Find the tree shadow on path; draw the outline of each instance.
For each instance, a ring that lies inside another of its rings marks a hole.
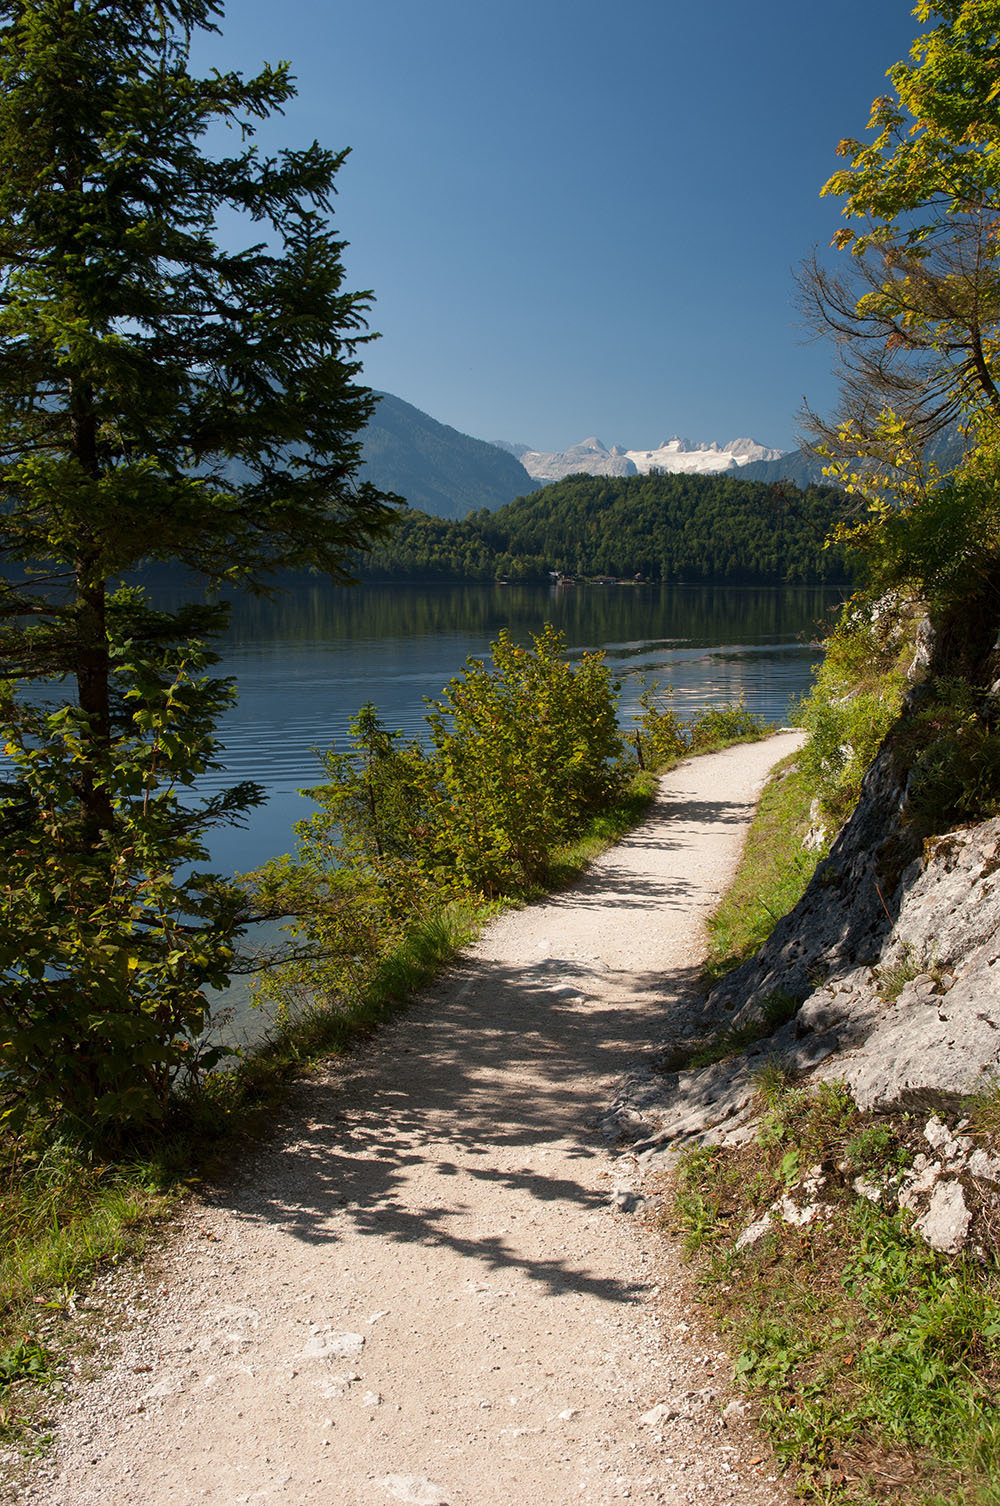
[[[252,1188],[230,1187],[218,1199],[239,1218],[271,1225],[305,1244],[330,1247],[358,1234],[397,1244],[446,1249],[471,1261],[478,1274],[517,1269],[552,1293],[585,1291],[608,1302],[635,1301],[645,1286],[610,1279],[568,1258],[527,1256],[515,1226],[531,1222],[538,1208],[594,1213],[608,1205],[608,1191],[596,1185],[596,1172],[607,1160],[588,1123],[607,1104],[611,1085],[661,1027],[666,1031],[678,997],[690,995],[698,969],[681,967],[670,973],[612,974],[575,959],[545,958],[532,968],[477,961],[457,968],[340,1071],[295,1087],[286,1117],[286,1138],[255,1164]],[[460,1190],[473,1184],[495,1189],[485,1229],[482,1205],[470,1210]],[[424,1199],[415,1204],[411,1173],[419,1166]],[[567,1163],[580,1165],[580,1177],[566,1175]],[[426,1199],[428,1172],[433,1182],[434,1200]],[[544,1165],[554,1154],[559,1169]]]

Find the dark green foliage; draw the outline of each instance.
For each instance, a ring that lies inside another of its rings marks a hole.
[[[240,932],[240,901],[233,888],[189,867],[206,859],[201,835],[214,821],[239,819],[257,798],[247,786],[194,808],[180,794],[213,760],[212,724],[231,690],[201,673],[212,661],[201,639],[221,624],[218,610],[152,613],[136,591],[113,594],[117,580],[145,560],[177,560],[210,580],[263,588],[280,568],[313,566],[342,577],[345,550],[364,546],[390,518],[389,500],[354,479],[360,456],[356,433],[373,411],[373,395],[355,384],[368,297],[343,291],[342,245],[328,225],[339,155],[314,145],[265,160],[252,144],[254,122],[280,109],[294,91],[286,66],[198,79],[186,67],[191,32],[212,27],[222,10],[210,0],[0,0],[0,551],[5,562],[0,665],[5,682],[0,711],[9,758],[0,795],[7,900],[0,928],[1,1106],[20,1114],[32,1102],[102,1134],[162,1114],[173,1081],[196,1056],[208,985],[223,982]],[[232,127],[233,155],[216,159],[202,149],[207,132]],[[244,222],[245,247],[229,252],[215,243],[216,222],[223,214],[233,237]]]
[[[926,684],[912,715],[901,726],[895,743],[908,768],[906,814],[922,836],[939,833],[964,822],[995,815],[1000,809],[1000,742],[995,698],[958,677],[936,676]]]
[[[5,877],[0,953],[4,1115],[18,1124],[32,1104],[83,1128],[109,1131],[116,1125],[161,1116],[176,1078],[192,1076],[219,1056],[196,1045],[205,1021],[205,987],[225,984],[245,901],[234,885],[189,867],[205,860],[204,831],[259,802],[257,787],[244,785],[205,802],[182,795],[214,761],[213,722],[233,694],[231,684],[201,673],[214,657],[192,640],[181,651],[168,641],[156,653],[119,638],[116,629],[142,618],[148,639],[156,625],[125,590],[109,600],[109,634],[117,730],[105,746],[94,747],[86,715],[76,706],[18,705],[11,685],[0,686],[0,721],[8,730],[7,756],[13,773],[3,797],[0,858]],[[108,802],[114,818],[94,843],[87,804],[80,797],[81,780],[93,781]]]
[[[23,1339],[9,1349],[0,1353],[0,1390],[23,1381],[43,1382],[51,1378],[51,1360],[43,1346],[33,1339]]]
[[[363,463],[360,474],[381,489],[404,496],[411,507],[431,516],[461,520],[474,510],[497,508],[538,487],[517,459],[497,446],[471,437],[437,421],[392,394],[379,393],[377,408],[361,437]]]
[[[569,477],[491,513],[479,512],[459,524],[415,514],[402,518],[390,541],[356,563],[365,579],[434,580],[545,580],[553,570],[573,576],[641,577],[656,581],[767,583],[842,582],[848,575],[841,552],[823,547],[825,537],[850,505],[843,492],[831,487],[774,488],[732,477],[651,474],[624,478]]]

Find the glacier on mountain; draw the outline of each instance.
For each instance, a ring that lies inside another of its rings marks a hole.
[[[677,473],[714,474],[736,470],[750,462],[779,459],[786,452],[762,445],[748,437],[737,438],[720,447],[713,442],[695,444],[675,435],[654,449],[625,449],[619,445],[608,448],[594,435],[561,452],[541,452],[519,445],[501,443],[502,447],[515,454],[531,477],[542,482],[552,482],[571,474],[587,474],[601,476],[627,476],[655,471]]]
[[[569,474],[585,474],[605,476],[625,476],[637,474],[637,467],[618,445],[609,450],[595,435],[562,452],[540,452],[526,449],[519,457],[522,465],[535,480],[556,481]]]
[[[674,436],[653,450],[630,450],[625,452],[640,474],[655,471],[710,474],[731,471],[754,461],[778,459],[785,452],[764,446],[749,438],[743,437],[730,441],[721,447],[713,442],[692,445],[690,441]]]

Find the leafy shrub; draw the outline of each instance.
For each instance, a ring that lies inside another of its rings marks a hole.
[[[670,692],[661,695],[655,682],[638,697],[643,714],[635,726],[635,734],[642,761],[647,768],[654,770],[662,769],[686,755],[690,748],[687,728],[669,701]]]
[[[705,708],[688,721],[683,720],[670,703],[671,692],[662,693],[655,682],[638,697],[643,714],[635,725],[637,747],[644,765],[654,770],[662,769],[693,753],[710,751],[736,742],[761,740],[775,729],[761,717],[748,711],[743,700]]]
[[[406,742],[381,724],[374,706],[366,705],[353,720],[347,748],[325,756],[326,783],[309,792],[322,808],[297,826],[297,854],[272,861],[252,876],[257,899],[262,909],[296,915],[293,956],[258,980],[257,994],[296,1011],[318,994],[344,997],[370,987],[385,957],[427,926],[437,911],[458,899],[522,894],[545,877],[552,853],[622,789],[626,776],[617,721],[617,688],[600,654],[587,654],[574,666],[565,661],[561,636],[548,625],[529,648],[518,646],[503,632],[492,648],[492,663],[472,658],[428,710],[428,747]]]
[[[550,850],[579,826],[584,816],[606,804],[622,784],[622,741],[617,722],[617,688],[601,654],[586,654],[574,668],[565,661],[563,636],[547,624],[530,649],[516,645],[504,631],[491,647],[492,665],[470,658],[462,674],[452,680],[428,712],[437,813],[443,851],[463,882],[489,893],[507,892],[542,878]]]
[[[761,740],[775,729],[761,717],[748,711],[743,700],[741,699],[733,703],[707,707],[695,716],[688,725],[688,739],[691,752],[701,752],[738,742]]]

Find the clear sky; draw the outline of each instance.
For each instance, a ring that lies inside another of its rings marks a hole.
[[[382,337],[365,352],[365,379],[469,434],[557,450],[595,433],[607,444],[649,447],[676,433],[697,441],[748,436],[786,449],[794,446],[801,398],[822,409],[833,397],[830,348],[804,340],[794,305],[794,267],[816,244],[826,246],[840,221],[838,203],[818,197],[843,135],[863,135],[872,98],[886,89],[885,69],[904,56],[919,28],[908,0],[757,0],[615,0],[229,0],[222,38],[198,41],[194,63],[253,71],[264,60],[290,59],[300,92],[283,117],[260,131],[264,148],[311,141],[352,152],[340,175],[336,217],[352,285],[375,291],[373,326]]]

